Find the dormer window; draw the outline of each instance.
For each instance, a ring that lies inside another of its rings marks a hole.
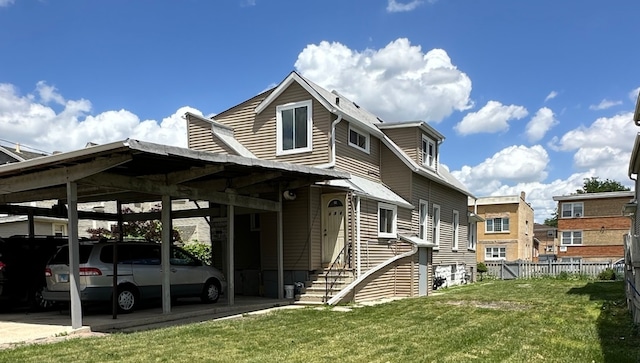
[[[370,141],[369,134],[359,129],[354,127],[349,123],[349,145],[358,149],[364,152],[369,153],[369,149]]]
[[[436,169],[437,155],[436,145],[434,141],[425,135],[422,135],[422,161],[423,165],[433,169]]]
[[[277,148],[276,155],[284,155],[312,151],[312,100],[305,101],[276,106]]]

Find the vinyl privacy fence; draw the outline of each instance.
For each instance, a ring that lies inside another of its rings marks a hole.
[[[580,261],[572,262],[561,262],[553,261],[538,263],[522,261],[506,262],[508,261],[499,261],[495,262],[484,262],[488,270],[487,275],[499,279],[506,279],[529,278],[549,276],[557,276],[563,273],[573,274],[586,276],[592,278],[597,278],[599,273],[608,268],[617,269],[612,261],[604,262],[584,262]]]

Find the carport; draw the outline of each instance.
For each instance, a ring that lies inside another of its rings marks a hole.
[[[228,231],[224,257],[228,288],[226,293],[229,306],[234,304],[234,216],[237,210],[243,209],[275,212],[277,216],[277,252],[278,298],[282,300],[284,293],[282,207],[283,193],[324,180],[349,178],[347,173],[298,165],[188,149],[127,139],[122,141],[0,166],[0,213],[55,216],[68,218],[71,297],[70,305],[72,328],[82,328],[82,309],[80,299],[78,218],[122,221],[131,216],[123,215],[120,210],[117,215],[92,212],[78,212],[78,203],[112,201],[122,204],[161,201],[162,243],[162,312],[171,313],[169,258],[171,235],[171,220],[179,215],[171,210],[171,199],[188,199],[194,201],[209,201],[209,208],[179,211],[181,217],[211,215],[226,207]],[[13,204],[42,200],[58,200],[62,208],[43,210],[18,206]]]

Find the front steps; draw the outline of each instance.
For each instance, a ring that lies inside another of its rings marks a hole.
[[[338,270],[333,270],[327,277],[327,271],[323,270],[310,274],[309,281],[305,281],[305,286],[300,293],[301,294],[295,296],[296,299],[295,304],[306,305],[323,305],[332,297],[343,289],[354,280],[354,275],[352,269],[340,269]],[[325,296],[327,287],[326,283],[328,278],[331,287],[328,292],[328,296]]]

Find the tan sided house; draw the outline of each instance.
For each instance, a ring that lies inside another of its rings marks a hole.
[[[468,233],[475,229],[475,219],[467,213],[467,199],[473,195],[440,164],[439,149],[444,137],[424,122],[386,123],[337,92],[330,92],[293,71],[277,86],[216,115],[211,120],[187,112],[189,148],[350,172],[350,179],[329,181],[306,187],[289,186],[284,192],[284,266],[286,283],[305,282],[301,300],[334,303],[347,300],[358,301],[389,297],[423,296],[431,292],[434,272],[447,277],[447,283],[461,283],[473,278],[475,263],[475,246],[468,243]],[[236,258],[245,261],[236,271],[236,282],[245,269],[260,272],[261,290],[266,296],[274,294],[275,257],[263,254],[259,260],[251,259],[259,250],[268,250],[276,238],[275,221],[268,215],[246,211],[246,217],[236,223],[245,223],[247,240],[241,241],[236,236]],[[227,193],[242,189],[243,185],[227,185]]]
[[[482,217],[484,221],[478,224],[478,251],[477,262],[496,261],[514,261],[518,260],[527,261],[532,261],[535,254],[534,237],[534,210],[525,200],[525,194],[523,191],[520,195],[479,197],[474,207],[470,200],[470,208],[476,208],[478,216]]]

